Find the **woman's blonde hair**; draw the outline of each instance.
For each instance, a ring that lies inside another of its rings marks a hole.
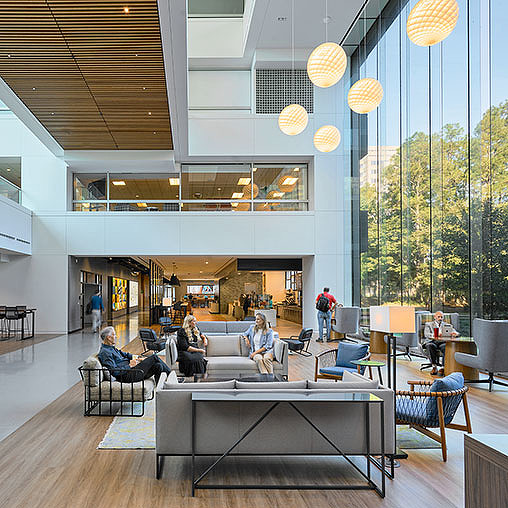
[[[193,320],[196,320],[195,316],[191,314],[188,314],[185,318],[182,326],[186,333],[189,340],[194,340],[195,338],[193,332],[193,331],[190,325]]]
[[[263,322],[263,326],[259,328],[257,324],[254,325],[254,333],[255,333],[259,330],[261,330],[264,335],[268,332],[269,328],[268,322],[266,316],[262,313],[256,313],[255,315],[256,319],[259,315],[260,316]]]

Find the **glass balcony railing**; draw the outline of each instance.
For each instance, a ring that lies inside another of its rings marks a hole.
[[[7,180],[0,176],[0,195],[15,202],[19,204],[21,200],[21,190],[16,186]]]

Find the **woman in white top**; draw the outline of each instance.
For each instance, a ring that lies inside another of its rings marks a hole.
[[[255,317],[255,324],[251,325],[250,327],[243,337],[249,349],[249,358],[257,363],[258,369],[260,373],[273,374],[273,331],[269,326],[265,315],[261,313],[257,313]]]

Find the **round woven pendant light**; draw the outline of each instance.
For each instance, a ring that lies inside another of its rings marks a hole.
[[[285,107],[281,112],[279,116],[278,122],[280,130],[285,134],[290,136],[299,134],[306,128],[308,121],[308,114],[304,107],[298,104],[292,104]]]
[[[244,199],[251,199],[251,191],[252,193],[252,197],[255,198],[258,196],[259,192],[259,187],[255,184],[246,184],[242,189],[242,191],[244,195]]]
[[[249,211],[250,209],[250,203],[232,203],[232,210],[237,211]]]
[[[339,81],[345,72],[347,65],[347,57],[341,46],[332,42],[325,42],[314,49],[309,58],[307,64],[307,71],[309,78],[313,84],[319,87],[324,88],[330,87]]]
[[[357,81],[351,87],[348,94],[348,103],[350,108],[357,113],[364,114],[373,110],[380,105],[383,95],[383,89],[381,84],[375,78],[365,78]]]
[[[291,174],[281,176],[278,180],[277,185],[282,193],[288,193],[292,192],[295,188],[298,182],[298,178]],[[282,197],[279,195],[274,197],[277,198]]]
[[[452,32],[456,25],[459,13],[459,8],[456,0],[420,0],[410,12],[407,22],[407,33],[410,40],[415,44],[419,46],[431,46],[443,40]]]
[[[330,152],[334,150],[339,146],[341,137],[339,130],[335,126],[329,125],[325,125],[317,130],[314,136],[314,144],[317,150],[324,152]]]

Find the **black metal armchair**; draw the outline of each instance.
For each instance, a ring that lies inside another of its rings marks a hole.
[[[306,357],[312,356],[312,353],[308,351],[309,345],[312,338],[313,330],[312,328],[303,328],[298,336],[292,336],[288,338],[282,338],[280,339],[288,344],[288,350]]]
[[[166,338],[159,339],[156,333],[153,329],[147,328],[143,328],[139,330],[139,336],[143,344],[144,349],[141,354],[143,355],[149,351],[153,351],[157,352],[161,351],[165,348],[166,342]]]

